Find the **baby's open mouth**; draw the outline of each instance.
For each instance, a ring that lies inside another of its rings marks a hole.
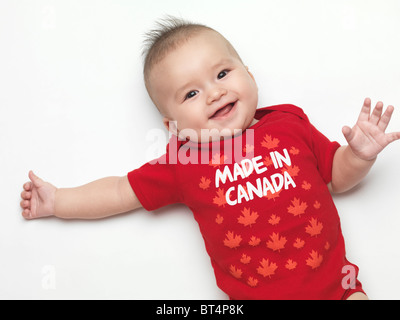
[[[213,119],[217,118],[221,118],[227,115],[232,110],[235,105],[236,102],[232,102],[221,108],[216,111],[210,118]]]

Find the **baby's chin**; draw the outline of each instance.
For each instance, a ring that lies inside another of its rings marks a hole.
[[[209,142],[218,141],[222,141],[227,139],[231,139],[238,136],[242,135],[242,134],[244,130],[242,129],[232,129],[234,130],[228,129],[223,129],[221,132],[221,134],[213,137],[209,140]],[[225,130],[227,131],[224,131]]]
[[[184,129],[179,132],[179,139],[185,141],[190,141],[194,143],[206,143],[226,140],[234,138],[240,136],[245,131],[257,122],[258,120],[248,117],[248,119],[240,119],[240,121],[225,121],[225,123],[222,123],[219,121],[215,123],[209,123],[209,128],[195,129]]]
[[[220,130],[218,129],[201,129],[199,134],[193,134],[194,130],[189,136],[185,130],[180,132],[179,139],[189,141],[193,143],[207,143],[227,140],[239,136],[243,133],[243,129],[235,129],[225,128]]]

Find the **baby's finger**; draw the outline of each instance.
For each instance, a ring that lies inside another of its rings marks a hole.
[[[31,211],[28,209],[24,209],[22,212],[22,216],[26,219],[30,220],[31,218]]]
[[[376,105],[372,113],[370,118],[370,122],[376,125],[377,125],[381,117],[383,108],[383,103],[379,101]]]
[[[386,110],[382,116],[379,122],[378,127],[383,131],[385,131],[386,130],[389,123],[391,119],[394,109],[394,107],[392,106],[388,106]]]
[[[348,126],[344,126],[342,129],[342,132],[344,136],[347,141],[348,142],[349,142],[353,139],[354,135],[354,131],[349,127]]]
[[[24,209],[26,209],[30,207],[30,201],[28,200],[22,200],[20,203],[20,207]]]
[[[44,181],[33,173],[32,169],[30,172],[29,170],[29,174],[28,174],[31,181],[34,187],[35,186],[36,188],[40,188],[44,183]]]
[[[370,116],[371,103],[371,99],[370,98],[366,98],[364,101],[364,103],[358,119],[358,121],[368,121]]]
[[[397,140],[400,140],[400,132],[392,132],[394,133],[390,133],[386,135],[387,137],[388,143],[391,143]]]
[[[26,191],[30,191],[32,188],[32,182],[26,182],[23,186],[23,187]]]
[[[28,191],[22,191],[21,194],[21,198],[27,200],[31,199],[31,197],[32,193]]]

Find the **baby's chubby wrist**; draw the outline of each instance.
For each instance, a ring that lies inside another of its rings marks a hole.
[[[360,162],[358,163],[363,164],[372,165],[377,159],[377,155],[376,155],[372,157],[366,157],[359,153],[355,152],[351,146],[349,144],[346,148],[349,159],[354,162]]]
[[[51,215],[53,216],[60,217],[57,214],[57,200],[58,194],[60,189],[56,187],[54,191],[53,208],[53,210],[51,210]]]

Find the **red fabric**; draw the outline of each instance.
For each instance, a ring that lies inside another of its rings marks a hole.
[[[260,121],[240,135],[222,142],[198,144],[171,139],[166,154],[153,164],[149,163],[129,173],[128,178],[135,193],[145,209],[153,210],[175,202],[185,203],[192,211],[205,241],[205,245],[213,266],[218,286],[233,299],[339,299],[343,297],[347,288],[342,287],[342,268],[346,266],[358,271],[358,267],[346,261],[344,241],[336,208],[326,185],[331,181],[333,156],[340,144],[330,141],[311,125],[307,117],[300,108],[290,105],[280,105],[257,110],[256,117]],[[246,160],[235,158],[236,162],[232,160],[235,154],[229,145],[238,146],[248,152],[255,150]],[[171,163],[184,159],[178,155],[190,156],[193,164]],[[254,132],[254,143],[248,144],[250,134]],[[217,158],[221,164],[213,164]],[[203,164],[195,164],[201,160]]]

